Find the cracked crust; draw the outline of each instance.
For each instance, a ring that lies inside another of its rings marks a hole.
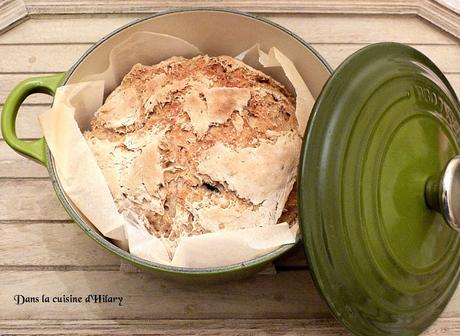
[[[199,56],[192,59],[174,57],[152,66],[135,65],[96,113],[92,123],[92,129],[84,134],[106,179],[119,210],[133,212],[151,233],[164,240],[172,252],[180,237],[211,232],[277,224],[280,218],[294,222],[296,217],[295,192],[291,192],[294,183],[301,141],[296,129],[295,100],[280,84],[268,76],[228,56],[213,57]]]

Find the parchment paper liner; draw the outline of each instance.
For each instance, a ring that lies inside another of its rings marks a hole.
[[[295,243],[298,232],[298,224],[293,225],[290,229],[288,223],[231,231],[224,231],[189,237],[182,237],[171,261],[161,240],[152,235],[141,225],[127,215],[123,216],[118,211],[103,175],[81,132],[89,129],[90,121],[95,111],[102,105],[104,96],[111,92],[135,63],[155,64],[172,56],[183,56],[188,58],[201,54],[197,48],[186,41],[167,35],[148,32],[138,32],[133,34],[124,42],[112,49],[108,67],[104,72],[87,77],[85,82],[58,87],[52,108],[39,116],[41,127],[56,164],[58,176],[63,189],[74,204],[84,215],[105,237],[113,239],[118,246],[129,247],[130,253],[147,260],[169,265],[198,268],[224,266],[249,260],[274,250],[282,245]],[[271,48],[268,54],[264,52],[257,45],[235,56],[247,64],[268,74],[296,92],[296,116],[299,123],[298,134],[303,135],[314,100],[308,88],[292,62],[276,48]]]

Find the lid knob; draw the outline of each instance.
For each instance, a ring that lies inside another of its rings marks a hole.
[[[451,159],[446,166],[440,177],[438,176],[433,176],[427,180],[425,188],[425,198],[428,206],[432,209],[442,214],[448,225],[455,231],[460,232],[460,154]]]

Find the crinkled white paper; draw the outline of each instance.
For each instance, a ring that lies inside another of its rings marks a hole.
[[[135,63],[155,64],[172,56],[194,57],[200,51],[194,46],[180,39],[166,35],[147,32],[137,32],[112,50],[108,67],[104,72],[86,77],[87,82],[68,85],[61,87],[57,90],[53,107],[39,117],[46,140],[54,158],[60,183],[67,195],[84,216],[106,237],[115,240],[119,246],[129,246],[130,253],[144,259],[164,264],[186,267],[212,267],[228,265],[246,261],[274,250],[282,245],[295,243],[298,232],[298,225],[290,229],[288,223],[231,231],[224,231],[182,238],[172,259],[169,255],[161,240],[151,234],[131,217],[119,214],[104,177],[81,132],[89,128],[89,123],[95,111],[102,105],[104,95],[112,91]],[[262,70],[268,67],[270,75],[282,82],[288,81],[288,86],[295,89],[297,102],[296,115],[299,122],[299,133],[303,134],[310,110],[314,102],[310,92],[292,62],[276,48],[271,48],[267,55],[256,46],[240,54],[240,58],[249,65]],[[283,74],[284,78],[276,75],[277,72]]]

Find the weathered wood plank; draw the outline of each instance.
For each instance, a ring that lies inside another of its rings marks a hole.
[[[326,319],[257,319],[189,320],[104,320],[0,320],[0,332],[5,335],[52,334],[95,335],[131,335],[135,334],[150,335],[227,335],[231,334],[244,335],[285,335],[340,336],[351,335],[336,320],[330,318]],[[460,335],[460,318],[440,318],[422,336],[432,336],[443,335],[456,336]]]
[[[91,46],[86,44],[66,44],[64,45],[4,45],[0,47],[0,54],[3,56],[0,59],[0,71],[1,73],[50,72],[56,72],[65,71]],[[54,60],[50,63],[50,57]]]
[[[67,71],[73,64],[91,45],[85,44],[66,44],[64,45],[46,44],[44,45],[0,45],[0,53],[3,57],[0,60],[0,73],[18,73],[31,72],[35,73]],[[436,63],[443,72],[460,72],[460,45],[414,45],[414,47],[424,53]],[[344,59],[355,51],[365,46],[364,44],[319,44],[315,43],[311,45],[320,52],[334,68],[341,63]],[[53,58],[53,62],[48,61],[51,54],[60,56]]]
[[[335,1],[313,0],[307,2],[303,1],[279,1],[273,0],[243,1],[233,0],[223,2],[218,0],[212,0],[198,1],[190,0],[186,2],[188,7],[205,7],[234,8],[247,11],[268,13],[269,12],[285,12],[304,13],[308,12],[333,13],[415,13],[417,8],[418,0],[388,0],[379,2],[362,0],[349,0]],[[148,13],[173,8],[183,7],[184,3],[179,0],[168,1],[158,0],[151,1],[145,0],[144,1],[138,0],[127,3],[122,0],[95,1],[89,0],[81,0],[77,1],[67,0],[28,0],[26,1],[30,14],[65,13]]]
[[[298,15],[294,14],[265,14],[263,16],[291,30],[310,43],[371,43],[397,40],[404,43],[421,44],[456,44],[456,40],[448,34],[433,28],[431,24],[416,16],[359,15],[354,16],[311,14]],[[0,35],[0,44],[74,43],[93,43],[97,41],[103,36],[124,25],[144,16],[125,14],[108,16],[98,15],[61,16],[41,17],[31,19],[11,30],[6,34]],[[63,20],[67,25],[73,29],[62,29]],[[41,34],[35,34],[38,30]]]
[[[8,96],[13,89],[18,84],[22,81],[31,77],[36,77],[49,75],[51,73],[39,74],[21,73],[23,74],[0,74],[0,105],[4,104]],[[35,94],[28,97],[22,104],[51,104],[53,98],[48,95],[44,94]]]
[[[340,336],[351,335],[337,321],[331,318],[322,319],[259,319],[187,320],[173,320],[169,319],[163,320],[0,320],[0,332],[4,335],[52,334],[95,335],[131,335],[135,334],[150,335],[227,335],[231,334],[244,335],[273,335]],[[440,318],[422,336],[432,336],[443,335],[456,336],[460,335],[460,318]]]
[[[371,15],[326,15],[318,14],[314,15],[282,14],[275,15],[263,15],[297,34],[309,43],[339,43],[364,44],[391,41],[396,41],[408,44],[458,44],[458,40],[447,33],[436,29],[433,25],[417,16]]]
[[[457,97],[460,97],[460,74],[446,74],[446,76],[451,85],[454,89],[456,91]]]
[[[114,319],[212,319],[229,318],[233,319],[246,318],[298,318],[302,319],[330,317],[327,307],[318,294],[307,271],[282,272],[272,276],[256,276],[246,280],[212,285],[183,284],[157,278],[154,274],[144,273],[123,273],[115,271],[99,271],[85,272],[77,271],[59,272],[51,271],[39,272],[4,271],[0,273],[0,303],[0,314],[2,320],[11,319],[72,319],[76,316],[83,320]],[[17,294],[28,296],[40,296],[44,294],[51,297],[65,294],[85,297],[89,294],[107,294],[111,296],[120,296],[124,298],[121,307],[117,304],[48,304],[44,303],[16,305],[12,297]],[[460,293],[457,292],[443,314],[443,318],[456,318],[460,312]]]
[[[16,25],[27,17],[28,13],[24,1],[20,0],[3,0],[0,4],[0,33],[7,30],[13,26]]]
[[[20,320],[6,320],[0,321],[0,331],[3,335],[35,333],[45,334],[70,333],[77,335],[84,335],[88,334],[97,335],[131,335],[135,334],[150,335],[265,335],[304,335],[308,336],[318,335],[327,336],[350,335],[338,322],[331,318],[327,319],[230,319],[223,320],[126,320],[118,321],[104,320],[90,321],[30,320],[26,321]]]
[[[17,137],[25,139],[34,139],[42,137],[42,132],[38,120],[38,115],[44,112],[50,108],[50,105],[23,105],[19,110],[17,117],[16,125]],[[0,104],[0,110],[4,107]],[[0,135],[0,138],[3,139],[3,135]]]
[[[420,5],[416,13],[421,17],[429,21],[435,25],[439,28],[445,31],[458,38],[460,38],[460,17],[458,9],[453,11],[452,8],[439,3],[439,0],[419,0]]]
[[[81,319],[174,319],[265,318],[321,318],[330,316],[327,308],[315,289],[307,271],[281,272],[273,276],[256,276],[246,280],[213,285],[185,284],[160,279],[150,273],[124,273],[116,271],[94,271],[88,272],[74,271],[60,272],[50,271],[40,272],[0,271],[0,316],[4,319],[73,319],[77,316]],[[12,299],[17,294],[28,296],[39,296],[43,294],[53,296],[65,294],[85,297],[90,294],[105,294],[124,297],[121,307],[116,304],[32,304],[16,305]]]
[[[120,259],[101,248],[90,238],[75,224],[71,222],[61,223],[37,222],[39,223],[16,223],[0,224],[0,235],[2,239],[0,246],[0,268],[6,266],[40,266],[44,267],[51,266],[104,266],[111,265],[116,269],[120,264]]]
[[[435,0],[435,1],[448,8],[454,12],[458,14],[460,14],[460,9],[458,5],[458,0]]]
[[[450,7],[445,6],[434,0],[395,0],[377,1],[355,0],[329,1],[320,0],[306,1],[288,1],[264,0],[243,2],[234,0],[225,2],[210,0],[204,1],[187,1],[187,7],[200,7],[204,6],[215,7],[233,8],[245,11],[268,13],[308,13],[375,14],[416,14],[456,37],[460,37],[460,15]],[[160,10],[183,6],[183,2],[177,0],[173,1],[131,1],[127,3],[121,0],[100,1],[84,0],[78,2],[67,0],[50,0],[46,1],[36,0],[27,0],[28,13],[33,14],[43,14],[52,13],[56,14],[85,13],[150,13]]]
[[[444,46],[420,45],[413,45],[413,47],[425,54],[428,57],[445,73],[456,73],[460,72],[460,45]],[[325,58],[333,68],[336,68],[343,60],[354,52],[365,46],[363,45],[339,44],[313,44],[313,46],[319,53],[325,57]]]
[[[9,177],[17,178],[20,177],[47,177],[48,175],[47,171],[45,167],[22,156],[17,153],[10,148],[4,141],[0,141],[0,178]]]
[[[34,179],[0,179],[0,211],[0,220],[67,220],[70,218],[60,204],[55,193],[50,181],[46,179],[32,180]]]

